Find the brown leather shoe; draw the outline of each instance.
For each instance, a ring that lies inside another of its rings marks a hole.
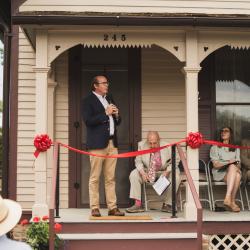
[[[94,217],[101,217],[101,213],[100,213],[99,209],[95,208],[97,209],[92,209],[91,211],[91,215]]]
[[[113,208],[115,209],[109,210],[108,215],[109,216],[125,216],[125,213],[120,211],[118,208]]]

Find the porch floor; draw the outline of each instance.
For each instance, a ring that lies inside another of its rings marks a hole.
[[[162,212],[159,210],[150,210],[146,212],[133,214],[126,213],[127,216],[142,216],[149,215],[153,220],[90,220],[90,209],[84,208],[78,209],[70,208],[68,209],[60,209],[59,214],[60,218],[56,218],[56,222],[71,223],[87,223],[85,222],[94,223],[98,223],[103,222],[107,223],[110,222],[114,223],[115,222],[119,223],[130,222],[158,222],[156,223],[163,222],[192,222],[195,221],[184,217],[184,212],[177,212],[177,218],[171,218],[171,214]],[[238,213],[228,212],[227,211],[223,212],[216,212],[204,209],[203,212],[203,222],[238,222],[242,221],[246,222],[250,222],[250,211],[246,210]],[[106,209],[100,209],[101,215],[106,216],[109,210]],[[122,208],[121,211],[125,211]]]

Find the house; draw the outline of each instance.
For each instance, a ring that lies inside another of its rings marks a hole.
[[[5,44],[4,49],[4,54],[1,61],[5,66],[3,72],[1,72],[3,76],[3,93],[4,91],[3,100],[3,109],[2,124],[4,128],[2,132],[2,141],[5,146],[6,147],[2,147],[1,170],[0,171],[1,175],[0,180],[1,178],[1,194],[7,196],[8,190],[7,180],[8,176],[8,162],[9,164],[8,157],[9,154],[8,149],[9,144],[8,142],[9,138],[8,133],[9,135],[9,111],[8,113],[9,107],[9,98],[10,76],[10,67],[8,66],[10,62],[11,35],[11,5],[10,1],[5,1],[0,3],[0,39],[3,44]],[[2,180],[5,180],[3,184],[2,185]],[[5,168],[2,167],[5,166]]]
[[[19,48],[12,56],[13,80],[10,99],[10,147],[8,191],[10,196],[22,204],[23,210],[34,215],[43,215],[48,213],[48,203],[50,199],[51,173],[53,158],[52,150],[40,154],[34,165],[33,146],[34,135],[47,133],[52,139],[80,149],[85,149],[85,127],[81,120],[80,101],[89,91],[89,84],[92,77],[98,74],[106,74],[112,83],[110,87],[123,116],[123,122],[119,130],[119,152],[136,151],[138,141],[145,137],[146,132],[153,129],[159,131],[162,138],[170,142],[176,142],[186,137],[187,133],[201,131],[207,139],[215,139],[218,128],[225,124],[233,126],[237,143],[241,142],[242,138],[249,138],[250,76],[248,65],[250,58],[250,38],[249,27],[250,1],[130,1],[110,0],[105,2],[101,1],[26,0],[28,1],[13,1],[20,7],[12,13],[12,21],[16,30],[15,43]],[[88,161],[86,157],[61,148],[60,157],[60,209],[88,208]],[[128,177],[133,165],[132,159],[118,161],[117,172],[117,193],[119,205],[125,207],[129,202],[128,194],[129,186]],[[203,146],[200,150],[187,147],[186,155],[189,168],[197,190],[199,191],[199,182],[198,161],[200,157],[208,162],[208,146]],[[192,221],[196,220],[196,208],[190,189],[187,188],[184,218]],[[236,234],[250,233],[245,228],[250,225],[248,220],[243,223],[237,221],[232,224]],[[214,233],[229,234],[231,228],[225,222],[221,223],[222,228]],[[206,233],[213,232],[214,227],[208,223]],[[100,198],[104,203],[104,193]]]

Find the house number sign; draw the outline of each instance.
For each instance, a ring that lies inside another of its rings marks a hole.
[[[115,33],[111,34],[103,34],[103,40],[106,41],[126,41],[127,37],[126,34],[118,34]]]

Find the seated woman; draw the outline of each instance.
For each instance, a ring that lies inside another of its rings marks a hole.
[[[243,149],[245,150],[241,150],[241,156],[242,172],[242,180],[243,184],[245,184],[250,181],[250,149]],[[250,146],[250,140],[247,139],[243,139],[245,140],[242,140],[242,146]]]
[[[236,194],[239,188],[241,179],[240,160],[240,150],[226,147],[212,146],[210,150],[210,157],[213,164],[213,170],[212,168],[213,177],[215,181],[223,181],[227,183],[227,189],[225,198],[224,203],[225,207],[234,212],[239,212],[240,208],[235,202]],[[220,130],[220,141],[226,144],[233,144],[233,130],[229,127],[225,127]]]

